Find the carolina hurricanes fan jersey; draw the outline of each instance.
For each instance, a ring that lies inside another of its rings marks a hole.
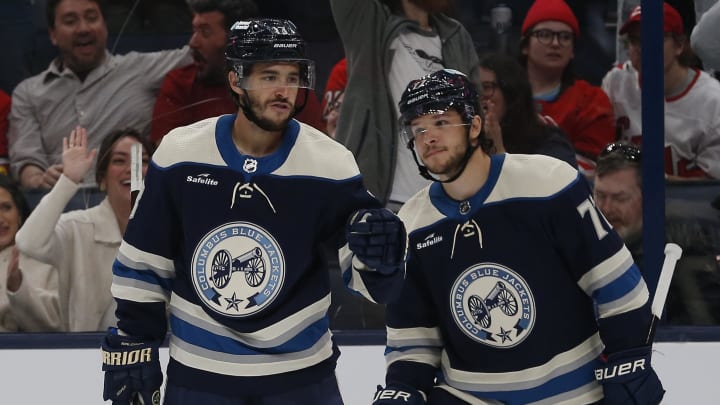
[[[666,98],[665,107],[665,165],[667,174],[685,177],[710,177],[720,179],[720,83],[706,73],[695,69],[689,69],[692,79],[686,90],[676,96]],[[615,67],[604,77],[602,87],[610,98],[614,108],[619,139],[640,145],[642,134],[641,105],[641,91],[638,79],[638,74],[629,61]]]
[[[165,137],[154,155],[113,268],[114,276],[112,292],[118,303],[119,328],[126,333],[143,338],[162,339],[166,331],[166,303],[171,331],[168,377],[175,385],[197,387],[226,395],[250,395],[276,392],[317,381],[333,372],[338,351],[328,327],[327,310],[330,304],[329,277],[320,255],[318,243],[342,232],[350,215],[359,208],[380,208],[379,202],[365,189],[351,152],[322,133],[292,119],[277,151],[260,159],[239,153],[231,137],[234,116],[226,115],[178,128]],[[344,246],[345,279],[371,300],[385,295],[376,278],[393,278],[368,271],[353,270],[349,250]]]
[[[388,382],[401,382],[427,392],[434,383],[470,404],[583,404],[592,403],[602,398],[602,388],[595,380],[593,372],[605,347],[640,346],[647,335],[650,316],[647,308],[648,290],[629,252],[595,206],[583,176],[564,162],[542,155],[493,155],[488,180],[481,190],[467,201],[455,201],[447,196],[438,182],[420,191],[398,213],[405,222],[409,235],[410,249],[406,280],[400,298],[387,307],[387,344]],[[630,341],[619,342],[631,335]]]

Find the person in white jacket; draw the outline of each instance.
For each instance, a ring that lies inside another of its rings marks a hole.
[[[17,183],[8,176],[0,176],[0,332],[49,332],[58,330],[59,326],[57,289],[58,285],[57,273],[54,268],[19,253],[15,245],[16,233],[30,213],[30,209]]]
[[[87,130],[78,126],[63,141],[62,161],[64,169],[58,181],[48,194],[44,196],[18,234],[16,240],[20,252],[58,268],[60,314],[64,331],[100,331],[116,324],[114,303],[110,290],[112,279],[111,268],[131,213],[130,174],[130,151],[133,144],[139,142],[143,145],[143,174],[147,167],[147,162],[152,151],[152,144],[133,129],[122,129],[114,131],[104,138],[98,150],[88,148]],[[91,169],[96,154],[98,156],[95,172],[97,184],[107,193],[106,197],[99,205],[86,209],[63,213],[64,208],[79,188],[86,173]]]

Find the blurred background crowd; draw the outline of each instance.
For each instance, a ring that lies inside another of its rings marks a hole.
[[[399,139],[397,102],[408,81],[445,67],[459,70],[471,77],[482,97],[486,135],[493,140],[496,153],[542,153],[569,162],[591,180],[596,204],[622,236],[642,269],[642,232],[641,11],[638,0],[157,0],[5,0],[0,3],[0,43],[4,53],[0,67],[0,332],[100,331],[115,323],[111,293],[111,267],[130,214],[130,148],[140,142],[145,165],[161,140],[170,130],[208,117],[238,112],[227,90],[224,51],[226,35],[233,21],[254,16],[292,19],[307,42],[308,56],[316,62],[316,84],[297,119],[324,131],[354,153],[367,187],[393,211],[426,183]],[[717,325],[720,321],[720,140],[720,38],[715,28],[720,22],[720,0],[667,0],[663,10],[665,110],[666,241],[678,243],[685,250],[671,288],[665,322],[674,325]],[[332,246],[326,250],[333,289],[330,326],[335,330],[384,329],[384,308],[345,292]]]

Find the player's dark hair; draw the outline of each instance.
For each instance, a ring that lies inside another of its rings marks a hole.
[[[55,29],[55,22],[56,10],[58,6],[63,0],[48,0],[46,3],[46,14],[47,24],[49,29]],[[106,0],[88,0],[96,3],[104,20],[106,20]]]
[[[234,22],[257,16],[258,14],[258,8],[254,0],[186,0],[191,12],[197,14],[217,11],[223,15],[223,24],[227,32]]]
[[[142,136],[139,131],[133,128],[122,128],[111,132],[103,139],[99,148],[96,166],[95,180],[99,187],[106,175],[109,167],[112,153],[112,149],[116,142],[125,137],[130,137],[135,139],[142,144],[145,152],[151,157],[155,147],[148,137]]]
[[[20,222],[24,223],[29,216],[31,211],[26,199],[20,188],[20,186],[17,181],[6,175],[0,175],[0,187],[9,193],[18,211],[20,218]]]
[[[530,83],[526,72],[520,64],[512,57],[501,53],[492,53],[485,56],[473,70],[470,77],[480,93],[481,91],[478,75],[480,68],[493,72],[496,78],[497,86],[496,91],[501,91],[505,102],[505,112],[500,123],[504,145],[508,153],[520,153],[527,154],[534,153],[541,144],[551,135],[548,127],[539,121]]]

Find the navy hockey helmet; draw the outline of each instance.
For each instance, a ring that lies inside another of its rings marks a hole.
[[[474,85],[470,81],[468,77],[459,71],[451,69],[443,69],[410,82],[403,93],[399,102],[400,118],[400,125],[404,135],[408,135],[408,127],[412,120],[420,116],[431,114],[437,114],[445,112],[452,108],[458,111],[465,123],[470,123],[475,115],[479,115],[479,97]]]
[[[237,74],[238,80],[237,87],[248,88],[245,80],[250,73],[253,64],[261,62],[277,62],[298,63],[300,74],[297,82],[285,83],[286,86],[314,89],[315,81],[315,69],[314,62],[306,58],[305,51],[305,42],[299,33],[294,23],[288,20],[280,19],[258,18],[235,22],[230,29],[225,53],[228,66]]]

